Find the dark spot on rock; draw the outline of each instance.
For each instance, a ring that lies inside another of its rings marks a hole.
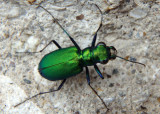
[[[147,108],[141,105],[140,108],[144,110],[147,109]]]
[[[78,16],[76,16],[77,21],[78,20],[83,20],[84,19],[84,15],[82,14]]]
[[[30,5],[31,5],[37,0],[27,0]]]
[[[95,79],[97,79],[97,76],[92,77]]]
[[[112,74],[118,74],[119,70],[118,72],[118,69],[113,69]]]
[[[126,2],[130,2],[130,0],[125,0]]]
[[[123,97],[127,95],[123,92],[119,92],[119,96],[122,97]]]
[[[141,112],[141,114],[147,114],[147,112],[143,112],[145,111]]]
[[[99,108],[98,110],[97,108],[96,113],[99,114],[100,112]]]
[[[132,73],[133,75],[136,71],[134,68],[132,71]]]
[[[125,113],[126,113],[126,110],[123,110],[120,112]]]
[[[31,84],[31,81],[27,79],[24,79],[24,82],[28,84]]]
[[[116,83],[116,86],[120,86],[120,84],[118,83]]]
[[[110,83],[109,86],[109,87],[113,87],[114,85],[114,83]]]
[[[0,66],[0,71],[2,71],[2,66]]]
[[[112,78],[110,77],[112,76],[107,74],[107,78]]]
[[[73,114],[80,114],[79,111],[77,111]]]

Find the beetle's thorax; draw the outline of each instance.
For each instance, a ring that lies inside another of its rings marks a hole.
[[[93,65],[97,63],[100,63],[105,60],[106,61],[107,60],[108,62],[110,54],[110,53],[106,48],[105,46],[101,45],[95,47],[94,48],[88,47],[82,50],[81,53],[81,58],[83,66],[89,66]]]

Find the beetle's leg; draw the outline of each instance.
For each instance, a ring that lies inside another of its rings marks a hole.
[[[40,95],[53,92],[60,90],[64,84],[66,80],[67,79],[64,79],[56,90],[52,90],[47,92],[41,92],[27,99],[22,102],[21,102],[18,104],[13,107],[16,107],[31,99]]]
[[[102,26],[102,21],[103,17],[102,12],[99,7],[95,4],[95,5],[99,10],[101,14],[101,21],[97,30],[92,41],[92,45],[91,46],[92,48],[95,47],[95,43],[97,38],[97,34],[100,29]]]
[[[41,50],[38,52],[42,52],[46,47],[52,43],[54,43],[60,50],[61,46],[54,40],[51,41]]]
[[[104,105],[107,109],[108,110],[109,110],[106,105],[104,101],[102,99],[98,94],[96,91],[97,90],[93,90],[95,89],[90,85],[90,80],[88,67],[86,67],[86,76],[88,84],[92,90],[99,98]]]
[[[90,79],[88,67],[86,67],[86,76],[88,84],[89,86],[90,84]]]
[[[38,7],[41,7],[43,9],[52,16],[53,20],[57,25],[58,23],[58,25],[66,34],[70,39],[75,46],[80,52],[81,50],[79,46],[75,41],[69,34],[60,24],[56,18],[46,9],[43,7],[39,5]]]
[[[103,80],[104,78],[102,74],[97,65],[94,65],[94,67],[96,71]]]
[[[42,52],[45,48],[53,42],[60,50],[61,46],[54,40],[53,40],[49,42],[44,48],[39,51],[35,52],[15,52],[18,53],[38,53]]]

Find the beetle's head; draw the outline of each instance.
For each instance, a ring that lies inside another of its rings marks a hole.
[[[110,54],[109,56],[109,60],[113,60],[116,59],[117,55],[117,51],[114,46],[106,46],[106,49],[109,50]]]
[[[117,51],[114,46],[105,46],[107,45],[103,42],[99,42],[96,47],[97,49],[96,53],[98,54],[98,58],[97,59],[98,61],[97,62],[102,64],[106,64],[109,60],[113,60],[117,58],[115,57],[117,57],[126,61],[128,61],[134,63],[140,64],[144,66],[146,65],[142,63],[129,60],[126,59],[117,55]]]

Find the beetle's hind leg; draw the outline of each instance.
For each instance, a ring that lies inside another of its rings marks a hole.
[[[31,99],[43,94],[50,93],[57,91],[59,91],[62,87],[64,84],[66,80],[65,78],[61,83],[57,89],[45,92],[41,92],[29,98],[28,98],[22,102],[21,102],[14,106],[15,107],[16,107],[22,104]]]
[[[106,108],[108,112],[109,109],[106,105],[102,98],[100,97],[96,91],[90,84],[90,80],[88,67],[86,67],[86,76],[88,84],[92,90],[99,98]]]

